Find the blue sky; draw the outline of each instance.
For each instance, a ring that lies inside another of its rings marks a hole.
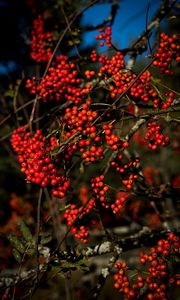
[[[149,8],[148,19],[150,20],[156,11],[159,6],[161,2],[160,0],[119,0],[120,5],[115,20],[113,27],[113,32],[112,39],[113,37],[113,42],[117,47],[121,48],[125,48],[145,30],[146,26],[146,16],[148,4],[149,4]],[[82,20],[81,18],[82,25],[96,25],[103,21],[107,17],[108,17],[110,12],[111,6],[110,4],[96,4],[87,10],[83,15]],[[83,38],[83,42],[82,46],[91,45],[98,31],[92,31],[84,34]]]

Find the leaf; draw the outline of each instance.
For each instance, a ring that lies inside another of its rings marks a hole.
[[[168,19],[170,20],[175,19],[177,19],[177,16],[173,15],[174,16],[170,16]]]
[[[32,256],[34,253],[35,255],[35,248],[29,248],[27,249],[26,250],[26,254]]]
[[[74,45],[74,41],[70,40],[69,39],[68,44],[69,46],[73,46]]]
[[[25,248],[21,241],[16,237],[15,236],[11,236],[9,239],[9,240],[18,251],[22,254],[26,253],[25,252]]]
[[[89,268],[86,264],[88,261],[84,259],[82,259],[75,263],[76,266],[82,270],[86,271],[90,269]]]
[[[19,251],[18,252],[15,248],[14,250],[13,248],[12,253],[14,257],[18,263],[21,263],[22,259],[20,254]]]
[[[54,130],[47,135],[46,138],[47,139],[53,135],[56,134],[58,134],[60,132],[56,129]]]
[[[7,90],[4,94],[5,97],[9,97],[13,98],[14,96],[14,91],[12,90]]]
[[[58,275],[59,275],[63,278],[65,278],[64,274],[62,272],[62,268],[61,270],[60,266],[51,266],[51,279],[57,276]]]
[[[78,269],[86,271],[89,270],[89,267],[86,265],[84,260],[80,260],[77,262],[67,262],[69,261],[63,262],[63,263],[61,267],[62,267],[65,272],[65,270],[68,271],[68,269],[74,269],[72,270]]]
[[[48,243],[52,240],[52,236],[50,235],[46,236],[43,236],[41,239],[41,244],[44,245]]]
[[[157,83],[161,83],[161,79],[157,78],[156,78],[152,76],[151,79],[153,82],[159,84]]]
[[[25,240],[28,242],[33,240],[33,237],[29,229],[26,225],[21,219],[19,223],[20,227],[20,230]]]

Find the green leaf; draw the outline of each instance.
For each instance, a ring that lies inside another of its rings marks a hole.
[[[72,270],[78,269],[86,271],[89,270],[89,267],[86,265],[84,260],[80,260],[77,262],[67,262],[69,261],[63,262],[63,263],[61,267],[63,268],[63,270],[67,269],[66,271],[68,271],[68,269],[73,269]]]
[[[35,254],[35,248],[30,248],[26,249],[26,254],[31,256]]]
[[[51,266],[51,279],[57,276],[58,275],[59,275],[63,278],[65,278],[65,276],[62,272],[62,268],[61,270],[60,266]]]
[[[75,263],[75,264],[78,268],[85,271],[89,270],[89,268],[86,264],[88,261],[84,259],[82,259]]]
[[[25,248],[23,244],[17,237],[13,236],[12,235],[9,239],[9,241],[13,244],[14,248],[15,248],[22,254],[26,253],[25,252]]]
[[[29,229],[26,225],[21,219],[19,223],[20,227],[20,230],[25,240],[28,242],[33,240],[33,237]]]
[[[19,251],[18,252],[15,248],[14,250],[13,248],[12,253],[14,257],[18,263],[21,263],[22,259],[20,254]]]
[[[68,44],[69,46],[73,46],[74,45],[74,41],[70,40],[69,39]]]
[[[43,236],[41,239],[41,244],[43,245],[48,243],[52,240],[52,236],[50,235],[46,236]]]

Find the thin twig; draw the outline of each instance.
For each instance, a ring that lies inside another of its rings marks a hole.
[[[39,267],[39,250],[38,248],[39,244],[39,240],[40,226],[41,210],[41,206],[42,194],[42,190],[43,192],[42,188],[40,188],[38,200],[37,209],[37,219],[36,236],[36,246],[35,244],[36,252],[36,264],[37,262],[36,268],[37,266],[36,270],[37,270],[36,276],[36,280],[38,283]]]

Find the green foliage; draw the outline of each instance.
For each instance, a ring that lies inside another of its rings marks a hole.
[[[15,236],[11,236],[9,239],[11,243],[14,247],[14,248],[20,252],[22,254],[26,253],[25,252],[25,248],[24,244],[21,240],[21,239]]]
[[[19,223],[20,229],[21,232],[26,242],[31,242],[33,241],[33,237],[29,229],[23,221],[22,218]]]
[[[22,260],[21,254],[18,252],[20,251],[18,251],[14,248],[12,251],[12,253],[16,261],[20,264]]]

